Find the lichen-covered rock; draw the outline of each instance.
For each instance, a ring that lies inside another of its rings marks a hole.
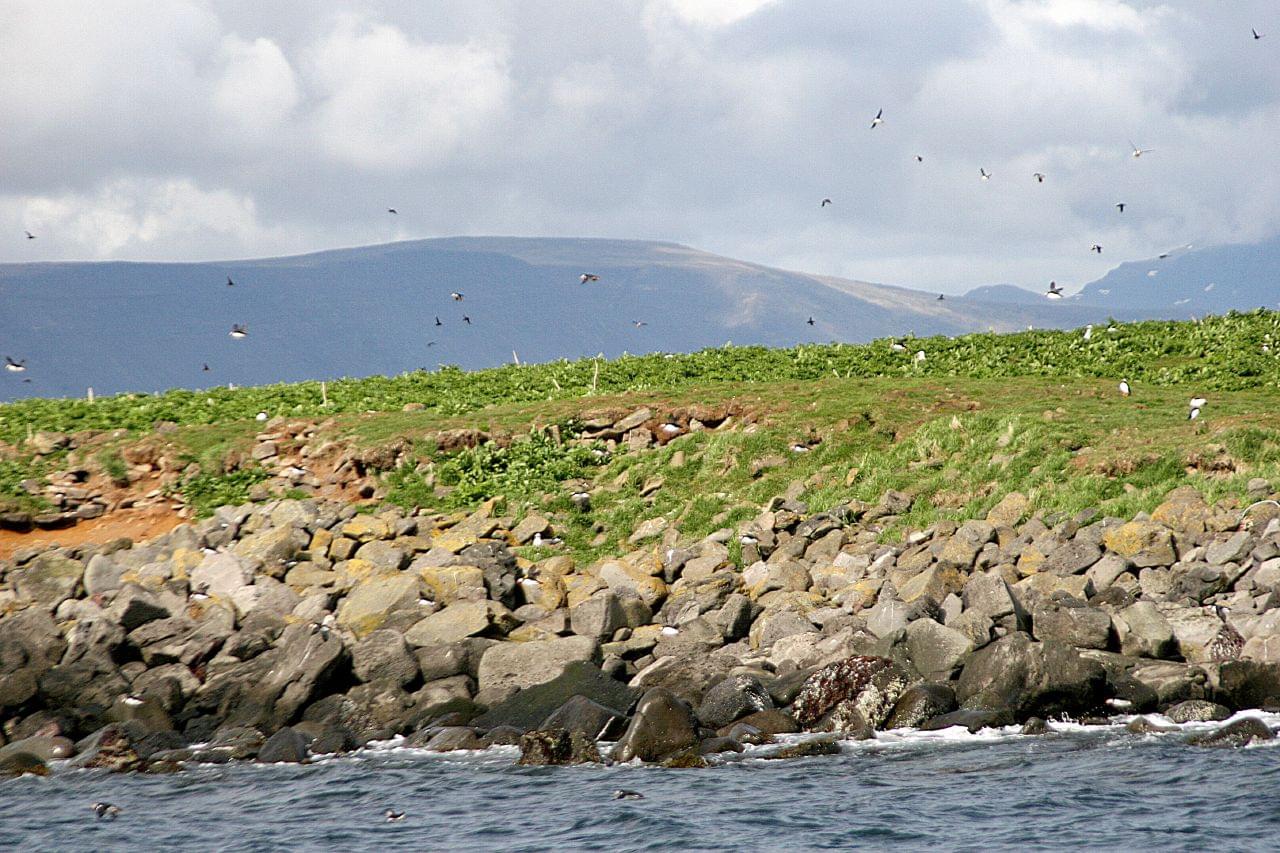
[[[884,725],[885,730],[901,728],[919,728],[925,721],[954,710],[956,706],[955,690],[947,683],[927,682],[911,686],[904,691],[897,701]]]
[[[884,723],[895,703],[913,680],[903,668],[888,658],[869,656],[854,656],[823,668],[808,678],[794,704],[793,713],[797,721],[808,730],[827,728],[837,732],[859,728],[862,723],[876,728]]]
[[[519,742],[521,754],[518,764],[527,766],[570,765],[586,763],[601,763],[601,757],[594,742],[577,731],[570,732],[563,729],[552,729],[526,732]]]
[[[1221,721],[1231,717],[1231,710],[1221,704],[1205,700],[1184,700],[1164,711],[1164,715],[1175,723]]]

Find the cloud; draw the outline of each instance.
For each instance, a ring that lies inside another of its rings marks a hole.
[[[707,27],[722,27],[736,22],[752,15],[776,0],[657,0],[657,10],[670,12],[684,22]]]
[[[268,38],[256,38],[251,42],[234,35],[223,38],[221,52],[225,64],[213,87],[212,105],[218,116],[238,138],[268,139],[289,119],[300,98],[295,72],[279,46]]]

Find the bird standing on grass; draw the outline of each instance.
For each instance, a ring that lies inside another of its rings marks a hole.
[[[1188,420],[1194,420],[1198,418],[1202,409],[1207,403],[1207,399],[1202,397],[1197,396],[1192,398],[1189,403],[1189,407]]]
[[[1130,383],[1126,379],[1122,379],[1118,387],[1120,395],[1127,398],[1131,393]]]

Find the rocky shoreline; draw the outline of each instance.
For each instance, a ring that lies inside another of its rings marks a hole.
[[[226,508],[157,539],[23,553],[0,565],[0,775],[47,772],[49,761],[121,771],[175,772],[191,762],[302,761],[402,735],[406,744],[441,751],[518,744],[523,765],[633,760],[689,768],[796,731],[828,733],[774,752],[779,757],[835,753],[839,738],[873,738],[882,730],[1023,725],[1027,733],[1050,731],[1056,718],[1092,721],[1158,711],[1174,722],[1224,720],[1237,710],[1280,707],[1280,510],[1267,483],[1258,483],[1256,505],[1209,504],[1191,488],[1178,489],[1148,516],[1129,519],[1031,514],[1027,497],[1010,493],[983,519],[933,525],[892,545],[879,542],[881,530],[911,508],[912,497],[890,491],[875,505],[852,503],[815,513],[797,498],[778,497],[752,521],[692,542],[658,518],[634,531],[632,552],[584,566],[562,555],[530,563],[511,548],[554,533],[545,517],[497,517],[492,502],[469,514],[363,514],[341,502],[296,499]],[[1241,745],[1275,736],[1264,722],[1247,717],[1191,740],[1208,745]],[[1157,731],[1160,723],[1137,716],[1133,731]]]

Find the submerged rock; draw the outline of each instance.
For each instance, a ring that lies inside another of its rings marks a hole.
[[[1265,722],[1255,717],[1245,717],[1209,733],[1194,736],[1188,739],[1188,744],[1196,746],[1224,748],[1233,748],[1247,746],[1256,742],[1275,740],[1275,735]]]
[[[602,759],[594,742],[578,732],[570,732],[563,729],[551,729],[528,732],[520,739],[521,754],[518,764],[527,766],[568,765],[586,763],[601,763]]]

